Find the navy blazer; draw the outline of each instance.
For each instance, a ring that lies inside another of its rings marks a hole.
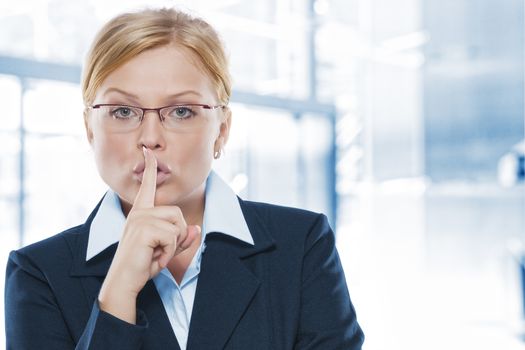
[[[239,200],[245,218],[254,240],[253,246],[227,235],[211,232],[206,237],[206,248],[202,259],[187,343],[187,350],[227,349],[252,350],[317,349],[321,350],[342,349],[348,350],[361,349],[364,338],[348,293],[344,275],[335,246],[334,236],[325,216],[303,210]],[[5,318],[7,349],[180,349],[159,295],[152,280],[148,281],[137,299],[137,325],[129,324],[99,309],[97,296],[116,250],[116,243],[87,262],[85,258],[90,225],[100,202],[85,223],[54,236],[10,253],[7,267],[5,297]]]

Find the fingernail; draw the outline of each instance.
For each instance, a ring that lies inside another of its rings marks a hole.
[[[143,148],[143,153],[145,157],[147,153],[147,149],[144,145]]]

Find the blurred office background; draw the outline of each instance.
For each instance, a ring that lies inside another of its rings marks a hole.
[[[232,136],[224,157],[214,165],[242,197],[326,212],[334,228],[351,295],[366,335],[365,350],[402,349],[525,349],[524,307],[519,263],[525,247],[524,68],[525,33],[524,2],[518,0],[256,0],[133,1],[0,0],[0,261],[5,262],[9,251],[31,243],[83,222],[107,187],[100,181],[84,134],[79,83],[82,61],[96,30],[114,14],[147,6],[177,6],[206,18],[218,29],[227,45],[235,87],[232,102],[234,117]],[[2,317],[0,332],[2,345],[5,337]],[[4,267],[0,271],[0,287],[4,281]]]

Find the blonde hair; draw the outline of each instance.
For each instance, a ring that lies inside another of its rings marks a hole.
[[[93,103],[97,90],[109,74],[137,55],[147,50],[170,44],[175,44],[187,49],[196,56],[205,72],[210,78],[217,92],[217,96],[221,104],[227,104],[231,94],[231,80],[228,69],[228,64],[223,45],[216,31],[208,23],[201,19],[175,9],[164,9],[149,9],[131,13],[125,13],[117,16],[104,25],[95,38],[86,59],[82,79],[82,91],[84,103],[87,106]]]

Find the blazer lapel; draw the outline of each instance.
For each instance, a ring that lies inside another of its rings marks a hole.
[[[74,278],[80,278],[80,281],[85,291],[87,310],[91,310],[93,303],[97,297],[101,286],[110,266],[117,248],[117,243],[113,244],[97,255],[88,261],[85,260],[90,226],[100,204],[100,202],[80,229],[78,234],[69,243],[74,253],[72,269],[71,267],[70,276]],[[137,301],[137,308],[141,310],[146,314],[149,324],[143,344],[144,348],[157,349],[173,349],[180,350],[179,346],[158,292],[153,281],[149,280],[139,294]]]
[[[149,323],[148,331],[146,332],[143,347],[147,349],[173,349],[180,350],[180,347],[178,343],[172,327],[153,280],[149,280],[139,294],[137,302],[137,307],[146,313]]]
[[[206,238],[207,247],[201,262],[201,267],[192,314],[188,339],[188,349],[221,349],[226,342],[259,286],[259,280],[234,256],[223,247],[221,242]]]
[[[249,306],[261,283],[259,279],[250,269],[244,260],[274,247],[274,242],[261,225],[253,221],[258,219],[250,216],[245,213],[245,217],[254,240],[255,247],[230,236],[215,232],[206,234],[206,246],[201,263],[201,267],[192,314],[188,339],[187,350],[212,349],[223,349],[245,311]]]
[[[110,266],[117,247],[117,243],[112,245],[88,261],[86,261],[86,256],[89,233],[91,223],[95,216],[100,206],[101,200],[89,216],[85,223],[79,229],[78,234],[68,236],[64,236],[67,238],[73,254],[73,261],[70,272],[70,277],[79,279],[81,284],[85,291],[85,299],[88,312],[90,312],[94,301],[98,294],[101,286]]]

